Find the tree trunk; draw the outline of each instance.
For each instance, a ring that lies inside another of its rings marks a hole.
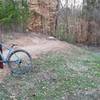
[[[55,34],[57,32],[58,24],[58,12],[60,8],[60,2],[61,1],[57,0],[56,10],[56,14],[55,27]]]

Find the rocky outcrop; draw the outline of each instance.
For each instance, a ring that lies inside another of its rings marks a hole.
[[[31,17],[28,27],[28,30],[31,31],[39,32],[46,33],[53,33],[55,30],[55,26],[56,14],[56,10],[57,0],[30,0],[28,1],[29,3],[29,8],[32,15],[32,19]]]

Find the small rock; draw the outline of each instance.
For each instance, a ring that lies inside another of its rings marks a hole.
[[[46,39],[50,40],[56,40],[56,38],[51,36]]]

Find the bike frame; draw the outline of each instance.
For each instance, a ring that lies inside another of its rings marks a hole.
[[[3,48],[6,48],[7,52],[6,56],[4,56],[4,54],[0,52],[0,55],[4,64],[7,64],[8,62],[8,58],[7,58],[14,50],[14,48],[10,47],[9,49],[6,45],[2,44],[1,44]]]

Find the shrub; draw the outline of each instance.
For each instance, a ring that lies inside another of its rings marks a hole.
[[[56,33],[56,37],[60,39],[61,40],[71,43],[75,43],[76,41],[76,37],[74,33],[70,33],[66,31],[69,31],[66,29],[64,24],[60,24],[58,29]]]
[[[27,21],[28,15],[29,17],[29,12],[27,0],[19,0],[21,1],[15,0],[0,0],[0,25],[6,26],[10,26],[14,24],[18,24],[16,25],[21,24],[25,24]]]

